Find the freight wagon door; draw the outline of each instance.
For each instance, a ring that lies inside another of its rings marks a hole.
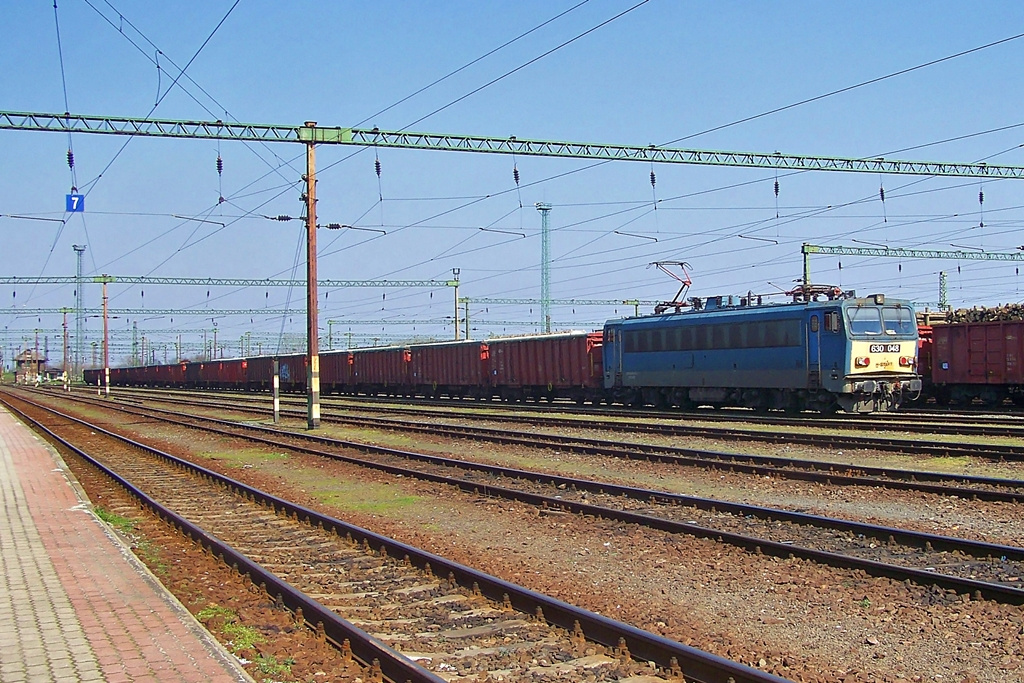
[[[1018,322],[1009,322],[1001,325],[1005,343],[1006,373],[1005,378],[1007,383],[1019,385],[1024,383],[1024,366],[1022,366],[1022,343],[1023,339],[1021,334],[1022,324]]]
[[[969,375],[972,382],[977,383],[1004,383],[1005,353],[1003,346],[1003,335],[999,325],[975,325],[968,328],[968,351]]]
[[[986,382],[994,384],[1004,384],[1008,382],[1007,371],[1007,351],[1002,324],[985,326],[986,340],[986,363],[987,367]]]

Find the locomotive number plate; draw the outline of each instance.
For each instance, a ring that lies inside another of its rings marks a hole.
[[[896,353],[900,352],[900,344],[896,343],[889,344],[871,344],[869,353]]]

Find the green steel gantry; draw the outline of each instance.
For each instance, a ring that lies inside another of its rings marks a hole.
[[[220,121],[194,121],[95,116],[31,112],[0,111],[0,129],[120,135],[125,136],[231,140],[385,147],[618,161],[631,161],[777,169],[995,178],[1024,178],[1024,167],[995,165],[983,163],[953,163],[872,158],[855,158],[751,152],[719,151],[679,148],[521,139],[515,136],[495,137],[438,134],[358,128],[235,123]]]
[[[890,258],[917,259],[986,260],[995,261],[1024,261],[1024,251],[1012,252],[992,252],[959,250],[955,251],[878,247],[853,247],[837,245],[831,246],[804,243],[801,248],[803,259],[803,281],[805,285],[810,285],[810,267],[809,262],[811,254],[867,256]],[[945,272],[940,272],[939,297],[939,305],[942,310],[948,309],[948,301]]]
[[[201,278],[136,276],[95,276],[85,278],[87,282],[100,283],[104,277],[108,283],[143,285],[228,286],[243,287],[304,287],[307,281],[296,279]],[[318,280],[318,286],[326,288],[425,287],[457,287],[459,283],[454,280]],[[77,284],[77,277],[32,277],[13,276],[0,278],[0,285]]]

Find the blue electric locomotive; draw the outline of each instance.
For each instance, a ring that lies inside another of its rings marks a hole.
[[[892,411],[921,390],[921,380],[916,373],[918,337],[915,313],[911,302],[886,298],[880,294],[858,299],[851,293],[842,298],[760,305],[751,297],[711,297],[705,303],[696,298],[690,311],[608,321],[604,329],[604,387],[611,400],[631,404],[691,407],[697,405],[730,406],[797,411],[807,409],[831,412],[841,409],[848,412]]]

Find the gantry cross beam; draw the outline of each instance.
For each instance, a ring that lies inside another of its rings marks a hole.
[[[141,285],[227,286],[240,287],[304,287],[307,281],[296,279],[203,278],[174,277],[130,276],[96,276],[84,278],[89,282],[101,282],[103,277],[110,283]],[[350,288],[457,287],[459,283],[455,280],[442,281],[438,280],[318,280],[318,286],[326,288]],[[53,277],[12,276],[0,278],[0,285],[77,284],[77,278],[58,276]]]
[[[423,133],[356,128],[235,123],[219,121],[190,121],[27,112],[0,111],[0,129],[120,135],[127,136],[302,143],[308,145],[329,144],[435,150],[618,161],[629,161],[798,170],[995,178],[1024,178],[1024,167],[971,163],[899,160],[879,158],[857,158],[754,152],[723,151],[665,147],[521,139],[515,136],[495,137]]]

